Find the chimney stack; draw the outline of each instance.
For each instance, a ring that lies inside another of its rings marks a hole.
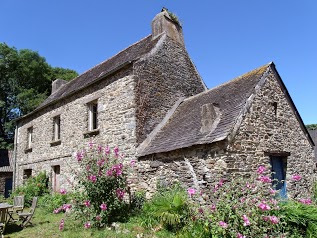
[[[155,16],[153,20],[152,21],[152,37],[153,39],[164,32],[171,38],[184,46],[184,41],[183,37],[182,28],[176,16],[168,11],[166,8],[163,8],[161,12]]]
[[[52,90],[51,94],[55,93],[57,91],[64,85],[68,82],[67,81],[62,79],[57,79],[53,81],[52,84]]]

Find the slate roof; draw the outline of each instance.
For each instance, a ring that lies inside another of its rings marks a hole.
[[[138,150],[138,155],[142,156],[150,154],[170,151],[182,148],[189,147],[193,145],[211,143],[225,139],[233,129],[238,117],[245,105],[247,100],[254,91],[262,76],[270,66],[270,63],[219,86],[186,99],[180,104],[164,126],[154,135],[152,140],[145,146],[141,144]],[[204,104],[208,104],[212,103],[220,108],[220,120],[216,127],[208,133],[201,133],[201,108]]]
[[[121,66],[127,63],[138,59],[153,49],[160,38],[160,36],[152,40],[152,35],[150,35],[130,46],[107,60],[97,65],[70,81],[59,89],[58,91],[51,95],[34,111],[32,113],[60,99],[67,97],[75,92],[80,90],[97,81],[104,76],[108,74],[117,70]]]

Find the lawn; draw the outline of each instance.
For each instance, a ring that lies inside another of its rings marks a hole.
[[[29,225],[23,229],[16,224],[12,223],[7,224],[4,236],[7,238],[17,238],[32,237],[36,238],[49,237],[59,238],[63,237],[68,238],[76,238],[97,237],[126,238],[135,238],[139,233],[139,237],[145,238],[148,237],[158,237],[156,238],[165,237],[174,237],[172,233],[167,232],[164,230],[159,231],[147,230],[140,226],[138,222],[137,218],[131,218],[129,222],[125,223],[117,223],[117,228],[112,227],[112,228],[109,227],[101,229],[97,229],[93,228],[89,229],[84,229],[83,225],[71,220],[71,218],[67,217],[65,218],[65,213],[55,214],[49,214],[45,213],[43,209],[37,208],[33,217],[32,220],[33,225]],[[65,226],[63,231],[59,231],[59,225],[62,218],[66,219],[65,220]]]

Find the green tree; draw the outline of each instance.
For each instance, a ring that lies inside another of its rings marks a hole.
[[[10,47],[5,43],[0,43],[0,148],[6,147],[13,143],[14,131],[14,125],[13,120],[32,111],[48,97],[51,92],[51,82],[58,78],[66,80],[70,80],[78,75],[76,71],[57,67],[53,67],[49,65],[44,57],[40,56],[37,52],[27,49],[18,50],[14,47]]]

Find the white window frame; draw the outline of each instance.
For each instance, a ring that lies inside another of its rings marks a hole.
[[[92,131],[98,129],[98,105],[97,101],[93,101],[88,103],[88,131]]]
[[[27,127],[27,149],[31,149],[32,148],[33,138],[33,127],[29,127],[28,129]]]

